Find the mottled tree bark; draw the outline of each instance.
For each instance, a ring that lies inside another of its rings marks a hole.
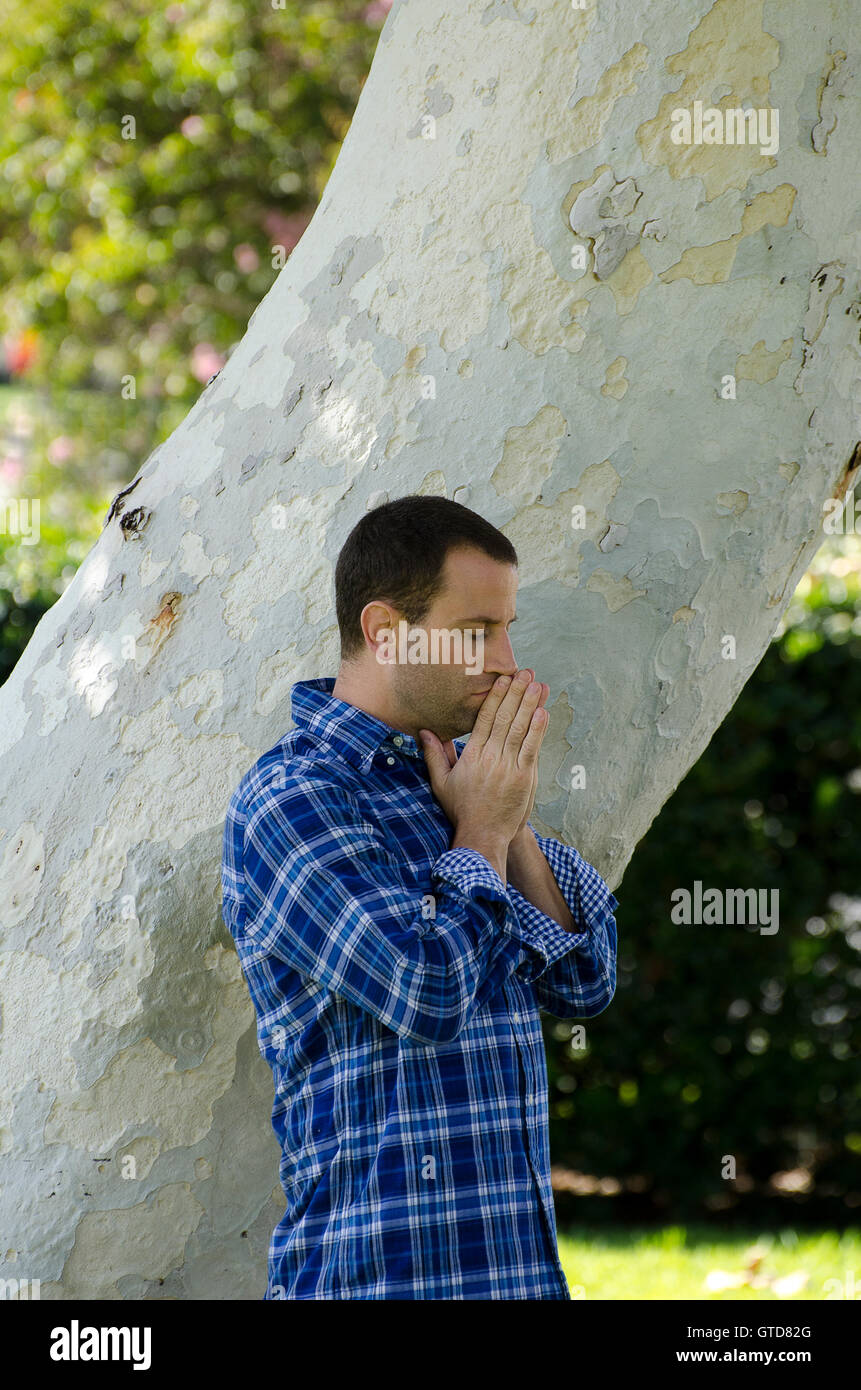
[[[243,771],[287,730],[291,682],[337,671],[332,566],[347,531],[377,498],[419,491],[456,496],[503,528],[521,554],[517,657],[551,685],[535,823],[574,844],[616,887],[635,844],[720,723],[758,662],[821,535],[822,502],[848,487],[858,437],[859,241],[857,186],[859,24],[852,0],[810,6],[738,0],[571,6],[561,0],[394,0],[357,113],[317,213],[221,374],[115,503],[98,542],[36,632],[0,697],[2,982],[0,1169],[3,1276],[41,1278],[43,1298],[261,1298],[269,1233],[281,1215],[270,1072],[257,1051],[253,1012],[220,911],[220,842],[227,799]],[[779,144],[674,143],[673,112],[695,104],[780,113]]]

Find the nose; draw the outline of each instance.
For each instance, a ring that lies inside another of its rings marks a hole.
[[[504,631],[491,642],[485,644],[484,661],[484,670],[495,678],[500,675],[514,676],[519,669],[514,654],[509,634]]]

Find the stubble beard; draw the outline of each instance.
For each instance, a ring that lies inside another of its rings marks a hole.
[[[440,686],[427,679],[418,682],[412,678],[410,668],[404,668],[403,673],[395,671],[394,688],[402,713],[418,728],[425,728],[435,733],[443,743],[471,732],[480,707],[476,702],[475,708],[466,700],[455,700]]]

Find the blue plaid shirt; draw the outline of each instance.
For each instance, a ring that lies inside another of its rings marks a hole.
[[[259,1048],[275,1074],[273,1126],[281,1148],[280,1177],[287,1205],[270,1243],[266,1299],[571,1299],[558,1254],[549,1167],[547,1072],[539,1010],[567,1019],[596,1016],[609,1004],[616,986],[616,897],[577,851],[551,838],[537,837],[577,925],[570,933],[503,882],[482,854],[469,848],[449,849],[453,828],[433,794],[421,748],[413,738],[332,695],[333,677],[297,682],[292,689],[293,728],[244,775],[230,800],[223,841],[222,910],[255,1005]],[[460,754],[468,736],[453,741]]]

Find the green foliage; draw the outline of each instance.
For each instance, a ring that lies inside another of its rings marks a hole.
[[[854,539],[824,547],[790,607],[780,631],[730,714],[641,841],[618,889],[619,966],[616,997],[605,1013],[585,1023],[588,1049],[571,1051],[571,1024],[545,1020],[551,1099],[551,1143],[555,1162],[573,1171],[615,1180],[621,1190],[613,1195],[558,1196],[560,1219],[648,1211],[675,1217],[803,1212],[846,1222],[861,1205],[857,1159],[861,1135],[861,1087],[856,1062],[861,990],[861,901],[857,834],[861,771],[861,545]],[[773,936],[743,925],[674,925],[670,919],[672,891],[700,880],[705,888],[779,888],[780,928]],[[721,1177],[725,1155],[735,1156],[738,1182]]]
[[[0,309],[7,355],[16,359],[14,385],[0,388],[0,507],[10,498],[39,498],[41,542],[31,547],[0,527],[0,681],[8,675],[39,616],[55,601],[98,536],[110,500],[181,421],[209,376],[223,364],[305,227],[329,176],[371,62],[389,0],[284,0],[280,8],[253,0],[187,0],[88,0],[61,6],[47,0],[7,0],[0,19]]]
[[[13,333],[35,330],[40,348],[27,379],[56,386],[95,386],[119,394],[121,377],[133,374],[139,395],[188,399],[198,390],[192,354],[196,344],[224,354],[241,336],[248,317],[275,279],[272,246],[293,247],[319,198],[352,115],[377,41],[381,21],[366,23],[367,6],[336,0],[289,0],[282,9],[256,0],[190,0],[172,5],[145,0],[84,0],[60,6],[52,0],[7,0],[0,28],[0,243],[0,312]]]

